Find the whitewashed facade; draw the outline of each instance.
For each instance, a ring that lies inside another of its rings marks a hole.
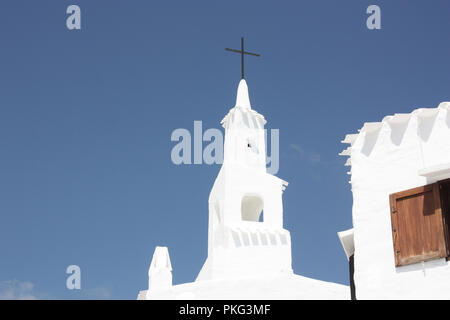
[[[445,257],[396,267],[393,245],[394,237],[391,222],[391,211],[389,195],[410,189],[427,185],[450,178],[450,102],[443,102],[436,108],[418,109],[408,114],[397,114],[385,117],[381,122],[365,123],[359,133],[347,135],[343,143],[351,145],[340,154],[349,157],[346,164],[350,169],[350,183],[353,196],[353,229],[339,234],[348,258],[354,254],[354,279],[357,299],[450,299],[450,266]]]

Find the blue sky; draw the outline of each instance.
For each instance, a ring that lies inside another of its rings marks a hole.
[[[171,132],[178,127],[193,130],[194,119],[203,121],[203,128],[219,128],[219,122],[233,105],[240,74],[240,56],[224,51],[225,47],[239,48],[241,35],[245,37],[247,50],[261,53],[261,58],[247,58],[246,72],[252,106],[268,119],[267,128],[280,129],[280,169],[277,175],[291,183],[284,194],[284,222],[292,237],[293,269],[298,274],[339,283],[348,284],[348,265],[335,232],[351,228],[352,197],[344,158],[336,155],[346,146],[339,144],[345,134],[356,132],[365,122],[380,121],[385,115],[412,111],[416,107],[435,107],[442,101],[449,101],[450,67],[450,1],[349,1],[135,1],[46,1],[2,0],[0,7],[0,296],[70,299],[89,298],[135,299],[139,290],[146,288],[148,267],[155,245],[169,246],[175,283],[194,281],[207,255],[208,195],[220,167],[216,165],[173,165],[169,154],[175,143],[170,141]],[[82,291],[70,291],[65,287],[67,265],[80,265],[82,274]],[[70,31],[66,28],[66,9],[71,3],[81,6],[82,30]],[[381,6],[382,29],[373,31],[366,29],[366,9],[371,3]]]

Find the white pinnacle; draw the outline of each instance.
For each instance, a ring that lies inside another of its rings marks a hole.
[[[245,80],[243,78],[239,83],[237,94],[236,103],[236,107],[248,108],[251,109],[251,107],[249,97],[248,88]]]

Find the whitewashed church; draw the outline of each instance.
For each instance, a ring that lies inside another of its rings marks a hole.
[[[246,80],[242,79],[238,86],[236,104],[221,122],[225,129],[224,160],[209,197],[208,256],[195,281],[177,285],[172,285],[172,270],[168,249],[164,247],[156,247],[148,273],[148,289],[139,292],[138,299],[410,299],[450,299],[450,150],[450,102],[442,103],[436,108],[415,110],[409,114],[397,114],[385,117],[381,122],[365,123],[359,133],[347,135],[342,143],[351,145],[339,155],[350,156],[345,165],[350,167],[350,183],[353,196],[353,228],[337,233],[349,261],[350,287],[295,275],[292,269],[290,232],[283,228],[282,194],[288,183],[266,172],[266,150],[264,134],[265,118],[251,108]]]
[[[266,122],[263,116],[251,108],[246,80],[242,79],[238,87],[236,104],[221,122],[225,129],[224,152],[224,161],[210,193],[209,204],[208,256],[195,281],[190,283],[172,285],[172,270],[168,249],[164,247],[156,247],[148,273],[149,279],[148,290],[140,291],[137,299],[350,299],[350,288],[340,284],[330,283],[295,275],[292,269],[290,232],[283,228],[283,215],[282,194],[288,183],[266,172],[266,152],[264,126]]]

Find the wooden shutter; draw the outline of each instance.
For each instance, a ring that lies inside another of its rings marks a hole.
[[[445,257],[447,256],[447,251],[444,231],[440,195],[439,186],[437,183],[390,195],[391,215],[393,241],[396,266],[406,265],[423,261]]]

